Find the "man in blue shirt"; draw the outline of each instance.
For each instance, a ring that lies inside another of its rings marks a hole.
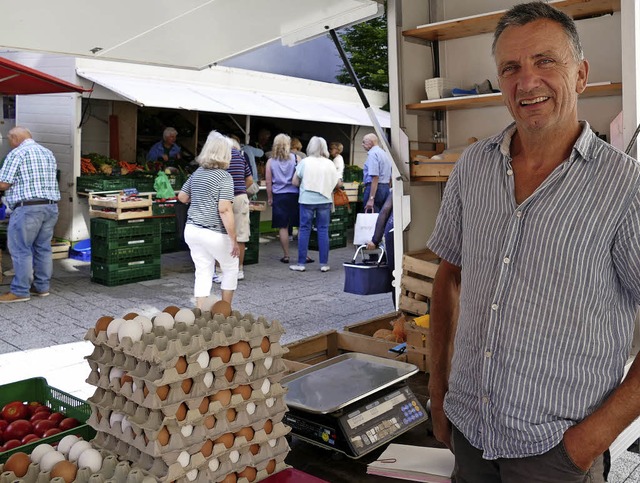
[[[147,155],[147,161],[157,161],[162,162],[165,167],[170,166],[175,166],[177,161],[181,160],[181,150],[180,146],[176,144],[177,132],[175,128],[171,127],[167,127],[163,133],[163,140],[158,142],[151,147]]]
[[[368,153],[363,172],[363,179],[365,186],[363,194],[363,200],[365,204],[364,211],[373,210],[376,212],[380,211],[389,193],[392,170],[391,162],[385,151],[378,146],[379,139],[375,134],[371,133],[363,136],[362,146]]]

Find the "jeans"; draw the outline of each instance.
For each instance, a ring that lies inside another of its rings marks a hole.
[[[20,297],[28,297],[32,278],[35,290],[39,292],[49,291],[53,267],[51,243],[53,233],[58,217],[58,207],[56,203],[46,205],[33,205],[18,207],[11,213],[8,229],[8,248],[10,252],[15,273],[10,288],[13,294]]]
[[[374,212],[379,213],[381,210],[390,191],[390,184],[383,184],[379,183],[377,187],[376,194],[374,198]],[[363,203],[365,206],[370,197],[371,185],[369,182],[365,187],[363,193]]]
[[[331,212],[332,203],[324,203],[322,204],[300,204],[300,223],[298,237],[298,265],[305,265],[306,261],[311,230],[313,221],[315,215],[315,224],[317,229],[318,242],[320,265],[328,265],[329,247],[329,234],[328,230]]]

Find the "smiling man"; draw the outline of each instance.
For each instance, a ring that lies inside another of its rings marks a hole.
[[[635,361],[625,379],[621,382],[632,339],[636,309],[640,299],[640,165],[599,138],[577,116],[577,96],[585,89],[589,70],[573,20],[544,2],[516,5],[501,18],[494,36],[493,51],[503,98],[515,122],[498,135],[472,144],[462,155],[448,181],[436,225],[427,245],[442,258],[434,284],[431,312],[432,351],[430,389],[434,431],[438,439],[456,451],[456,482],[604,482],[604,453],[617,436],[640,415],[640,362]],[[449,340],[455,337],[455,348],[451,354]]]

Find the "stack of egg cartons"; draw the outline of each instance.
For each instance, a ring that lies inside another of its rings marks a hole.
[[[287,407],[284,402],[285,389],[279,384],[285,369],[281,356],[287,351],[279,343],[284,328],[276,321],[270,324],[264,319],[234,312],[229,316],[173,307],[169,307],[151,319],[133,314],[114,320],[102,319],[85,335],[96,347],[87,359],[92,370],[87,382],[98,387],[89,401],[93,412],[88,422],[98,433],[92,444],[132,463],[133,467],[161,481],[204,482],[248,482],[259,481],[287,467],[284,461],[289,449],[285,436],[291,430],[281,422]]]

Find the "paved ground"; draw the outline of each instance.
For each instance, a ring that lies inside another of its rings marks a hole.
[[[153,316],[170,304],[189,308],[195,306],[192,295],[193,281],[193,265],[187,251],[162,255],[162,279],[111,287],[90,282],[90,263],[67,259],[54,261],[54,272],[50,297],[34,298],[27,302],[0,305],[0,354],[16,351],[53,346],[82,340],[88,328],[93,326],[101,315],[122,316],[129,312]],[[331,271],[324,273],[319,272],[318,253],[313,251],[309,254],[317,260],[303,273],[294,272],[278,260],[282,255],[280,245],[274,238],[261,238],[259,264],[245,266],[245,280],[240,281],[234,299],[233,308],[240,311],[279,320],[287,330],[282,342],[287,343],[327,330],[335,329],[394,311],[391,295],[357,296],[343,292],[344,274],[342,264],[353,256],[354,246],[329,251]],[[0,293],[8,291],[8,277],[5,277]],[[5,270],[10,267],[10,258],[5,256],[2,263]],[[291,256],[295,260],[297,242],[292,242]],[[214,285],[214,295],[219,293],[219,285]]]

